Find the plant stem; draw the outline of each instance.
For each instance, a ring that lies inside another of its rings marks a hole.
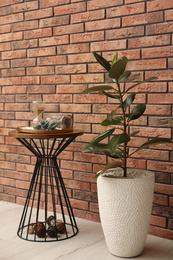
[[[122,110],[123,116],[123,122],[124,132],[126,135],[127,131],[127,126],[126,121],[125,110],[123,100],[121,91],[120,86],[118,82],[116,82],[118,89],[120,100]],[[125,141],[123,148],[124,165],[124,177],[127,177],[127,150],[126,152],[127,148],[127,144]]]

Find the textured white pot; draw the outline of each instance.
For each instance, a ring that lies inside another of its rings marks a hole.
[[[148,232],[150,221],[154,189],[154,173],[144,170],[128,169],[128,178],[117,177],[115,178],[103,176],[99,176],[97,181],[100,218],[108,249],[114,255],[122,257],[133,257],[141,254],[143,250]],[[114,175],[118,176],[122,176],[122,169],[113,169],[106,172],[110,173],[114,171]]]

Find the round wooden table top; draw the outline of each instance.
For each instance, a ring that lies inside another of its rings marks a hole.
[[[42,139],[59,138],[73,137],[77,137],[78,136],[83,135],[84,130],[74,129],[72,131],[68,132],[63,132],[57,133],[57,130],[55,134],[53,131],[54,130],[47,130],[47,133],[26,133],[20,132],[16,130],[10,131],[8,134],[9,136],[17,138],[21,138]]]

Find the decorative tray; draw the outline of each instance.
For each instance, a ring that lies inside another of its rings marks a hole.
[[[40,134],[38,133],[43,134],[48,134],[61,133],[72,132],[73,130],[73,128],[63,129],[55,128],[57,129],[51,130],[37,130],[32,127],[28,127],[24,126],[26,127],[18,127],[17,130],[18,132],[27,133]]]

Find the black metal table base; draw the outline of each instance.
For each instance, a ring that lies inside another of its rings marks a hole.
[[[64,182],[60,172],[57,160],[58,155],[76,138],[74,137],[67,138],[69,139],[64,138],[59,141],[56,139],[32,139],[18,138],[17,139],[34,154],[37,158],[33,174],[27,196],[17,233],[20,238],[30,241],[41,242],[47,242],[58,241],[70,238],[76,235],[78,232],[77,226]],[[53,230],[53,235],[49,233],[50,223],[47,219],[51,216],[52,219],[63,224],[63,230],[60,230],[58,224]],[[39,233],[39,223],[42,222],[41,232]],[[34,227],[32,232],[29,228]]]

